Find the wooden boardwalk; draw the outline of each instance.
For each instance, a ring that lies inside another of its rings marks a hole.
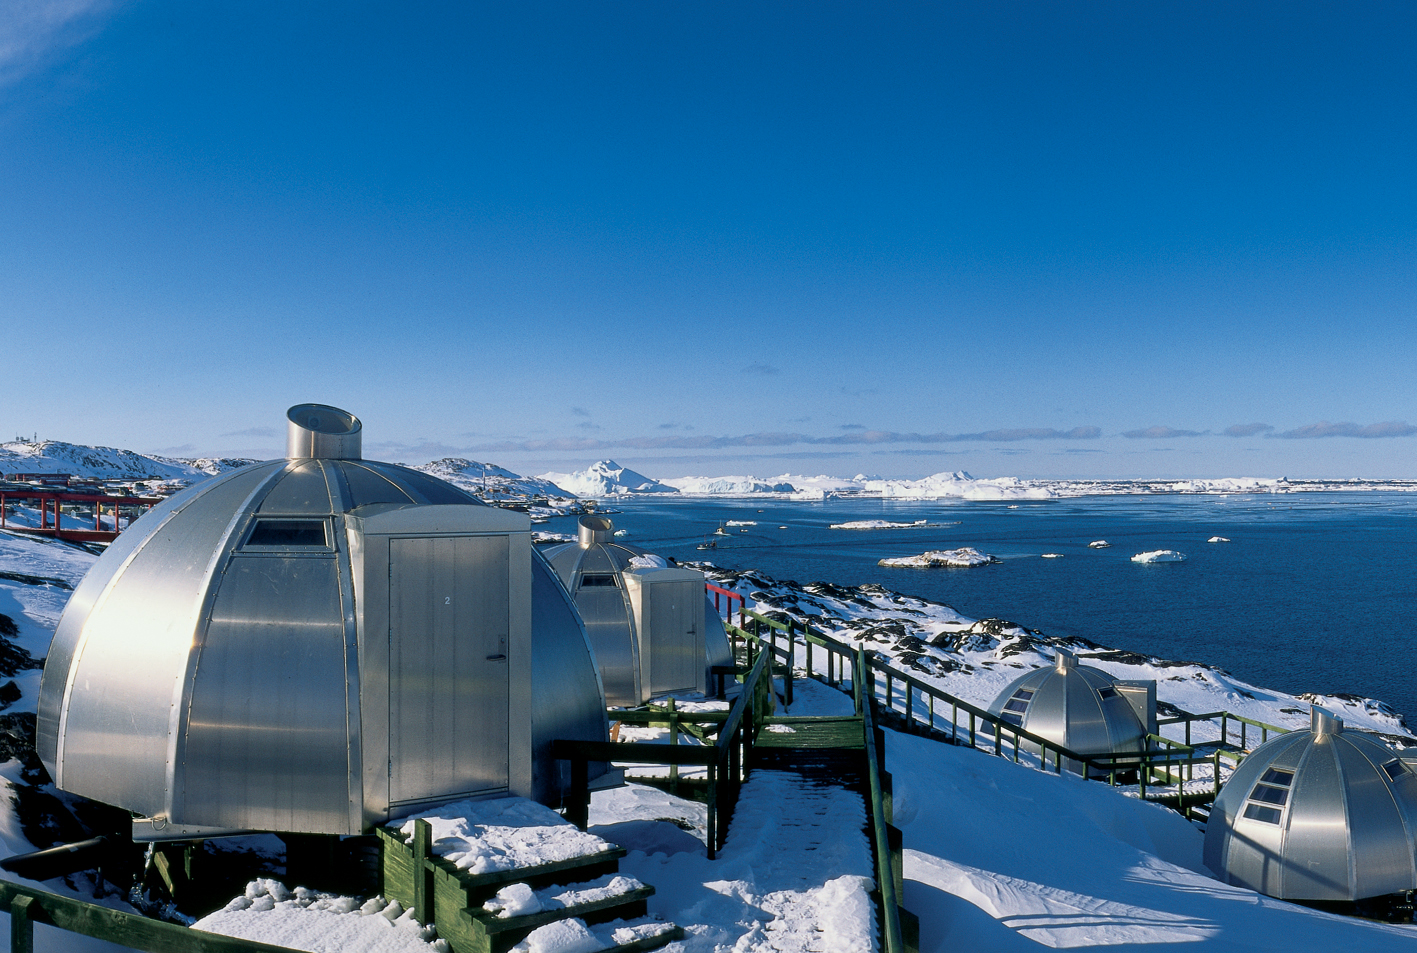
[[[764,768],[794,772],[808,780],[820,783],[835,783],[869,798],[866,756],[861,716],[810,716],[806,717],[767,717],[756,738],[749,760],[749,768]]]

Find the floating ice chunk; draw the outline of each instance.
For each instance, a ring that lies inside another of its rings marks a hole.
[[[1186,555],[1173,550],[1157,550],[1137,554],[1131,557],[1131,561],[1139,563],[1174,562],[1185,561]]]
[[[620,529],[614,531],[613,535],[618,538],[627,537],[631,535],[630,531],[626,529]]]
[[[997,558],[970,547],[951,550],[930,551],[917,556],[885,558],[878,561],[879,566],[891,568],[971,567],[1000,562]]]
[[[1060,553],[1051,552],[1041,554],[1041,558],[1062,558],[1064,554]]]
[[[1209,543],[1224,543],[1232,541],[1228,538],[1216,535],[1218,536],[1213,536],[1206,541]]]
[[[1106,548],[1110,548],[1111,544],[1105,540],[1098,540],[1088,543],[1089,548],[1099,549]]]

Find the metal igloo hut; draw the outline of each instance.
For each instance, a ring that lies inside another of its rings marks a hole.
[[[605,702],[585,633],[563,586],[532,546],[527,515],[488,506],[447,483],[401,466],[362,460],[360,420],[336,408],[309,403],[289,409],[287,458],[254,464],[194,485],[156,507],[115,540],[77,587],[59,622],[42,675],[37,724],[37,752],[60,789],[140,814],[133,836],[149,841],[245,830],[356,835],[396,815],[450,798],[511,793],[554,803],[570,772],[548,755],[552,739],[606,740]]]
[[[1344,731],[1342,719],[1314,706],[1309,729],[1285,733],[1257,747],[1233,773],[1213,805],[1204,840],[1204,862],[1222,880],[1282,899],[1310,901],[1359,901],[1417,889],[1417,779],[1412,762],[1371,735]]]
[[[578,523],[578,541],[549,548],[545,556],[570,592],[583,620],[599,666],[608,704],[634,707],[660,694],[709,690],[711,666],[732,665],[733,658],[724,627],[707,595],[703,572],[670,565],[640,548],[615,541],[613,521],[603,516],[582,516]]]
[[[1156,682],[1119,680],[1097,668],[1078,664],[1075,654],[1059,648],[1054,665],[1038,668],[1017,678],[1000,692],[988,710],[1005,721],[1079,754],[1092,755],[1130,754],[1146,750],[1148,733],[1157,733]],[[1069,761],[1069,770],[1080,771],[1078,763]]]

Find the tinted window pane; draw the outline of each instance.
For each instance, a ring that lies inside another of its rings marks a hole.
[[[247,546],[327,546],[325,521],[319,520],[258,520],[247,541]]]
[[[584,574],[581,579],[580,585],[582,588],[591,587],[617,587],[617,582],[614,574]]]
[[[1258,784],[1251,795],[1251,800],[1264,802],[1279,805],[1285,804],[1287,800],[1287,789],[1262,784]]]
[[[1260,806],[1260,805],[1251,804],[1246,807],[1244,814],[1246,818],[1257,820],[1268,823],[1277,824],[1280,822],[1281,812],[1274,808]]]
[[[1017,699],[1011,699],[1005,704],[1004,709],[1008,711],[1019,712],[1021,713],[1026,711],[1028,706],[1027,702]]]
[[[1286,770],[1271,768],[1266,771],[1262,776],[1260,780],[1266,783],[1281,785],[1286,787],[1291,784],[1294,772]]]
[[[1407,770],[1401,760],[1394,759],[1383,764],[1382,767],[1384,771],[1391,780],[1395,781]]]

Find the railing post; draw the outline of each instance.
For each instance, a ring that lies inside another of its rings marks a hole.
[[[679,740],[679,716],[676,709],[675,699],[671,696],[667,700],[670,734],[670,743],[671,748],[677,747]],[[679,772],[678,763],[670,764],[670,794],[677,796],[678,792]]]
[[[433,897],[432,870],[430,862],[432,847],[431,824],[423,818],[417,818],[414,824],[414,841],[413,916],[423,925],[430,925],[433,921]]]
[[[785,704],[790,708],[793,702],[793,679],[795,664],[795,639],[793,633],[793,623],[789,621],[787,629],[787,638],[788,656],[785,675]]]
[[[716,857],[718,814],[717,765],[718,758],[711,759],[708,765],[707,843],[707,858],[713,861]]]
[[[17,896],[12,900],[9,911],[11,919],[10,950],[14,953],[34,953],[34,915],[38,909],[35,903],[35,898],[27,896]]]

